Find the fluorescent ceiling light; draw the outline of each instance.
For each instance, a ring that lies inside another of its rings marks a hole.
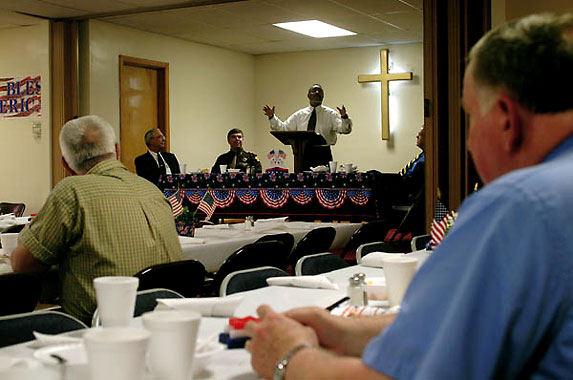
[[[355,35],[356,33],[331,25],[317,20],[310,20],[306,21],[291,22],[274,24],[273,25],[275,26],[309,36],[316,38],[333,37],[342,36]]]

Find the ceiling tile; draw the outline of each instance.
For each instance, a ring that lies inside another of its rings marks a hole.
[[[260,54],[293,51],[365,46],[382,43],[396,43],[422,40],[423,24],[422,0],[248,0],[170,10],[100,18],[100,20],[130,27],[251,54]],[[89,15],[164,5],[187,3],[193,4],[204,0],[99,0],[1,0],[0,9],[16,10],[40,15],[47,18],[89,17]],[[316,39],[274,27],[272,23],[316,19],[359,33],[353,37]],[[20,25],[32,21],[11,16],[0,10],[0,26]]]

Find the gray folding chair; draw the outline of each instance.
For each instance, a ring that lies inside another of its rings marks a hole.
[[[348,267],[349,265],[344,259],[330,252],[326,252],[317,254],[302,256],[297,262],[295,266],[295,273],[297,276],[306,275],[315,275],[332,271],[338,269]]]
[[[0,317],[0,347],[7,346],[34,340],[33,330],[45,334],[58,334],[70,331],[88,328],[84,323],[72,316],[58,311],[35,311],[33,312],[4,316]]]
[[[360,245],[356,251],[356,258],[357,264],[360,264],[363,257],[372,252],[380,251],[381,252],[390,252],[394,253],[395,251],[389,244],[385,242],[380,241],[378,242],[373,242],[367,243]]]
[[[431,240],[431,236],[427,234],[425,235],[419,235],[412,238],[411,243],[411,247],[412,251],[416,251],[420,250],[425,249],[427,243]]]
[[[138,290],[154,289],[159,288],[172,290],[188,298],[195,297],[201,293],[202,288],[206,272],[203,264],[195,260],[183,260],[172,262],[154,265],[144,269],[133,275],[139,278],[139,285]]]
[[[270,266],[264,266],[264,267],[235,271],[227,275],[223,280],[221,284],[219,293],[221,297],[235,293],[264,287],[268,286],[266,279],[270,277],[289,276],[286,272],[278,268]]]
[[[136,297],[136,301],[134,311],[134,317],[137,317],[148,311],[153,311],[157,305],[157,299],[168,298],[185,298],[180,294],[170,289],[158,288],[153,289],[149,289],[138,291]],[[94,312],[92,319],[92,327],[99,326],[101,322],[98,309],[97,308]]]

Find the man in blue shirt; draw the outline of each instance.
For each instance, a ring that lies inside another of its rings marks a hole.
[[[463,107],[470,118],[468,145],[479,174],[486,186],[463,202],[454,227],[414,278],[405,296],[399,315],[380,318],[342,319],[315,308],[296,309],[280,315],[265,305],[258,310],[263,322],[248,324],[248,331],[254,337],[249,345],[254,368],[264,377],[278,379],[332,378],[463,379],[483,378],[488,379],[573,379],[573,96],[573,14],[558,15],[534,15],[511,22],[487,33],[472,49],[464,81]],[[546,77],[549,72],[555,80]]]

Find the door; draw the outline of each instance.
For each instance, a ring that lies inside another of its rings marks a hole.
[[[120,56],[120,158],[123,164],[131,171],[135,173],[134,159],[147,151],[144,139],[145,132],[153,128],[160,128],[166,137],[166,149],[169,150],[168,82],[168,74],[169,64],[167,63],[124,56]]]

